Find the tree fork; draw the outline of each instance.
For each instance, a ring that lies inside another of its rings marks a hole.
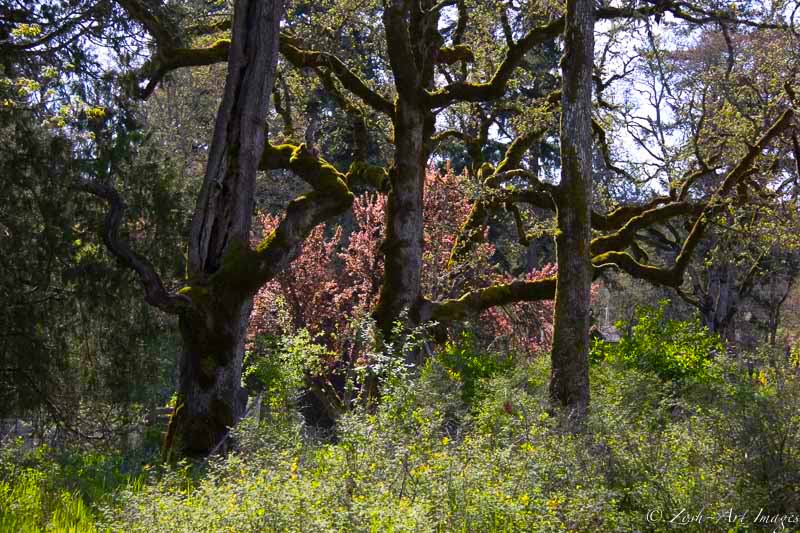
[[[252,306],[251,292],[222,278],[223,283],[210,283],[223,264],[246,248],[251,232],[256,174],[264,151],[266,113],[273,84],[277,60],[279,25],[282,9],[281,0],[237,0],[235,4],[232,39],[229,52],[225,90],[217,115],[205,177],[192,221],[188,251],[190,290],[183,292],[192,298],[193,307],[180,315],[180,329],[183,345],[179,368],[178,391],[181,407],[170,420],[171,442],[165,442],[165,455],[205,456],[226,438],[230,427],[235,424],[244,412],[247,397],[240,384],[246,328]]]

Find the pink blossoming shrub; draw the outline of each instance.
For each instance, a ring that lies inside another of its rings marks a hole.
[[[344,347],[340,344],[351,334],[350,327],[353,319],[366,316],[377,300],[383,273],[383,264],[379,246],[383,238],[383,214],[386,198],[372,194],[358,197],[352,206],[356,229],[345,237],[342,226],[337,226],[326,237],[326,225],[318,225],[305,241],[302,252],[289,267],[261,289],[255,298],[249,333],[250,338],[263,334],[290,334],[304,327],[335,351]],[[280,221],[275,215],[263,214],[258,217],[265,234],[273,230]]]
[[[251,339],[260,334],[289,334],[304,327],[333,352],[347,359],[351,357],[354,318],[367,317],[377,302],[383,273],[383,260],[380,247],[384,237],[385,196],[366,194],[356,199],[353,206],[354,229],[348,234],[341,226],[330,228],[323,225],[316,227],[309,236],[299,257],[282,273],[261,289],[255,299],[250,329]],[[425,217],[422,283],[424,296],[436,300],[458,297],[465,291],[497,283],[508,283],[514,278],[498,271],[490,261],[495,248],[486,242],[471,250],[469,262],[448,270],[447,265],[455,239],[471,208],[463,178],[450,172],[438,173],[430,171],[425,186]],[[489,347],[534,353],[549,349],[552,336],[552,301],[517,304],[488,310],[479,319],[465,325]],[[259,223],[264,233],[272,231],[280,221],[275,215],[261,214]],[[532,280],[555,275],[556,267],[548,265],[529,274],[526,278]]]

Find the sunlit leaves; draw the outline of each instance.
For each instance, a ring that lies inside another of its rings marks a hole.
[[[37,37],[42,33],[42,29],[40,25],[36,23],[31,24],[25,23],[21,23],[16,26],[11,32],[11,36],[21,39]]]

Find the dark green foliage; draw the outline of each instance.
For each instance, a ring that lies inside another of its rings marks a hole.
[[[170,394],[163,389],[174,373],[174,334],[170,322],[142,302],[140,288],[131,273],[115,265],[97,235],[105,216],[105,205],[75,190],[79,179],[88,177],[116,185],[128,205],[128,225],[122,230],[134,248],[146,252],[159,269],[170,277],[183,275],[181,246],[186,199],[173,164],[150,141],[129,106],[116,93],[108,78],[93,77],[91,64],[67,76],[47,61],[68,61],[69,50],[77,41],[52,58],[25,54],[4,56],[0,72],[0,176],[0,358],[0,417],[38,417],[74,435],[102,430],[106,439],[114,432],[102,419],[121,405],[158,403]],[[117,411],[113,418],[124,425],[129,415]]]
[[[164,362],[174,356],[166,347],[172,335],[166,322],[141,301],[139,289],[129,272],[118,269],[100,244],[97,231],[104,217],[103,207],[72,190],[81,170],[69,158],[77,147],[63,137],[39,129],[23,116],[3,129],[7,141],[0,152],[0,173],[5,177],[0,193],[0,301],[0,382],[2,415],[20,415],[45,405],[53,416],[64,416],[86,398],[113,402],[154,401],[152,386],[163,380]],[[113,171],[113,179],[128,181],[130,212],[136,222],[132,230],[137,246],[152,247],[154,259],[170,273],[180,272],[180,254],[175,233],[181,197],[166,173],[150,159],[134,136],[121,136],[117,133],[112,151],[97,145],[99,155]],[[142,209],[140,205],[154,205],[158,208]]]
[[[697,318],[683,321],[665,319],[665,312],[669,301],[663,300],[658,307],[638,308],[635,320],[632,324],[619,323],[615,326],[620,330],[630,331],[617,343],[608,343],[598,340],[594,342],[591,353],[592,361],[596,363],[603,361],[619,364],[625,367],[653,373],[663,380],[681,383],[688,382],[708,382],[716,379],[712,362],[713,358],[724,354],[724,348],[718,336],[709,332]]]

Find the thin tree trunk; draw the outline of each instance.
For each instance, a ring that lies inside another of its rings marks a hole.
[[[581,418],[588,407],[589,397],[588,366],[590,303],[590,289],[592,277],[592,267],[589,248],[591,235],[590,206],[592,195],[591,178],[592,143],[591,128],[591,80],[593,57],[593,3],[589,0],[568,0],[564,36],[564,52],[561,62],[562,73],[561,158],[562,171],[557,197],[557,211],[558,231],[556,239],[557,258],[559,270],[556,291],[551,375],[549,389],[551,401],[569,409],[574,416]]]
[[[247,252],[252,222],[256,173],[264,150],[266,117],[277,62],[279,23],[282,12],[281,0],[237,0],[235,4],[232,38],[224,96],[218,110],[205,179],[192,222],[189,246],[189,280],[192,286],[192,308],[181,315],[180,324],[183,348],[179,369],[178,400],[165,441],[165,452],[193,456],[208,454],[226,438],[228,431],[244,413],[247,398],[240,384],[245,335],[252,304],[252,291],[228,277],[222,281],[214,277],[215,273]]]

